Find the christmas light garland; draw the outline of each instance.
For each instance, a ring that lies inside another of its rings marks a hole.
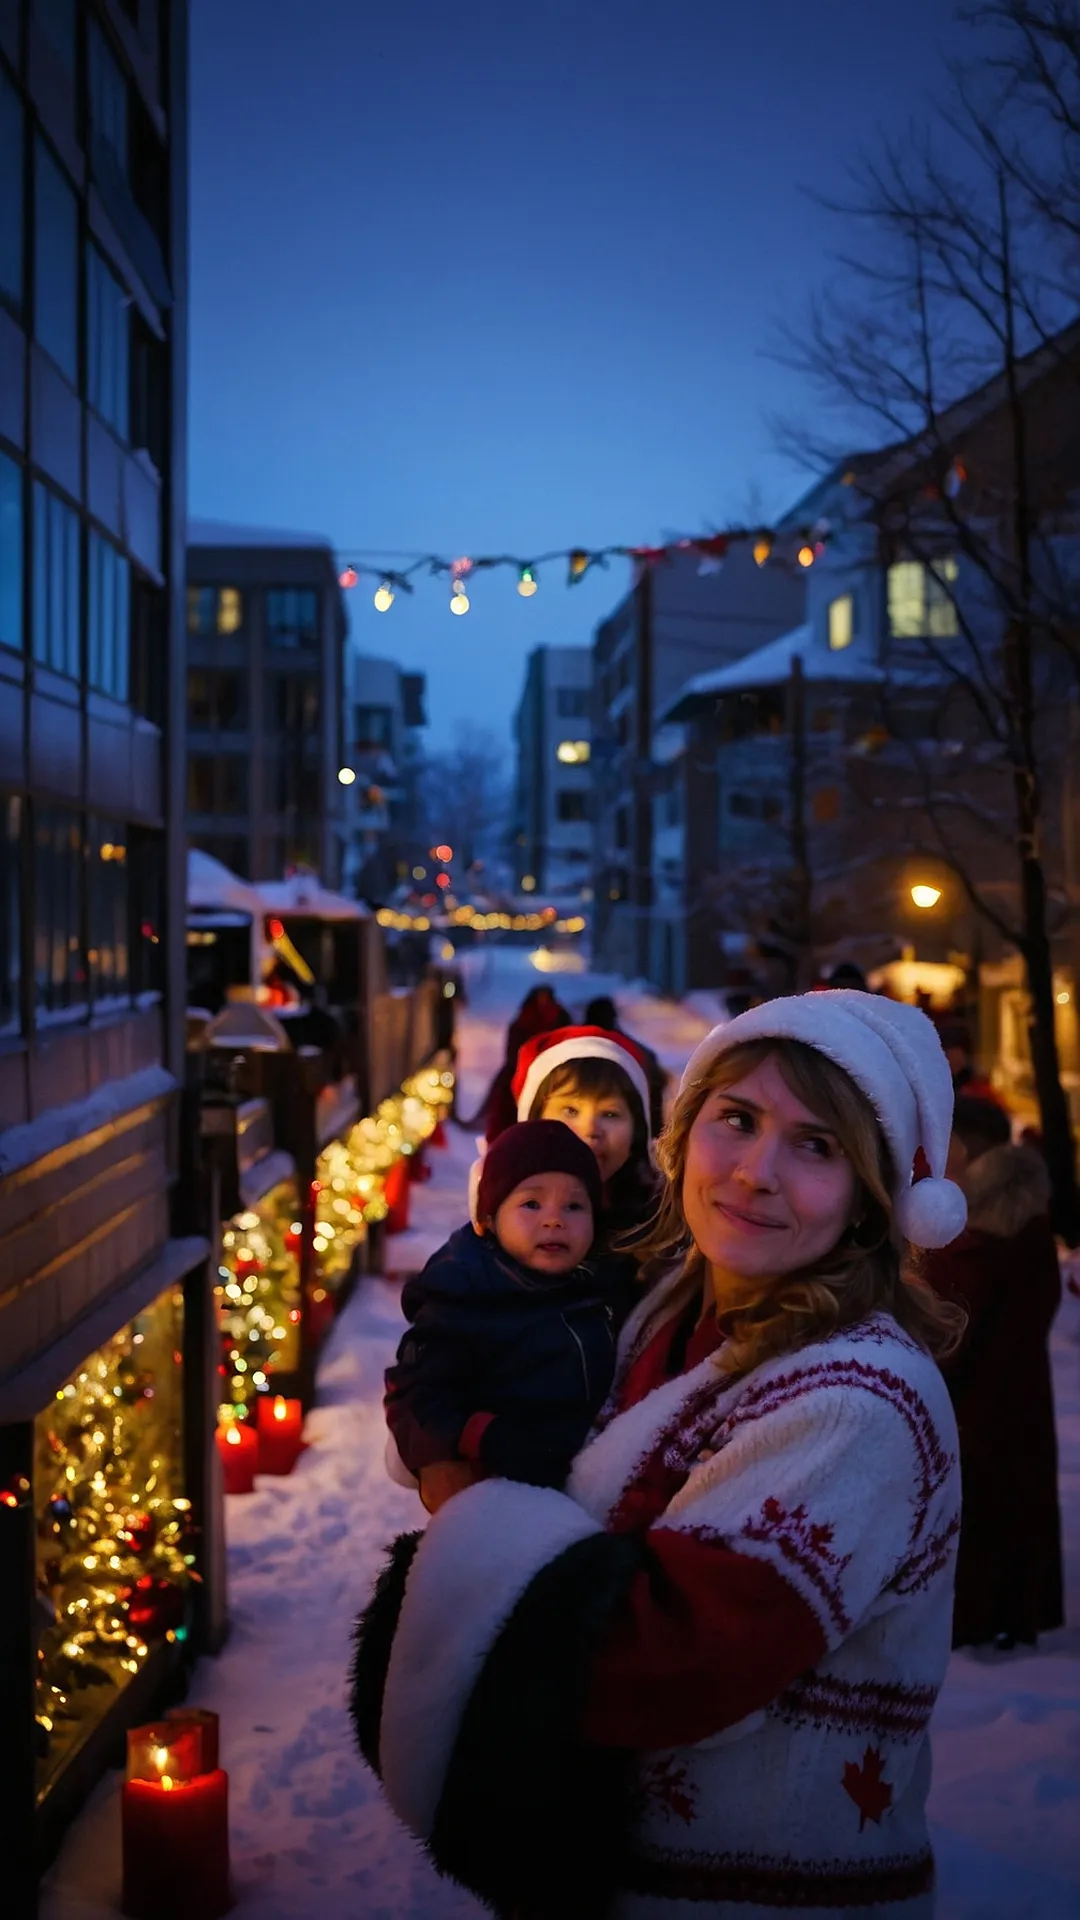
[[[751,542],[755,562],[762,567],[770,561],[809,568],[823,551],[830,532],[829,523],[823,520],[779,533],[767,528],[736,527],[704,535],[683,537],[658,545],[610,545],[594,549],[579,546],[545,552],[527,560],[507,554],[452,558],[425,553],[406,556],[406,565],[389,567],[367,559],[346,558],[338,576],[342,590],[353,590],[365,576],[379,581],[373,604],[380,613],[389,611],[398,592],[412,594],[418,575],[446,579],[450,588],[450,611],[458,616],[469,612],[467,584],[476,574],[508,568],[517,574],[517,593],[524,598],[533,598],[539,589],[539,568],[562,562],[566,568],[566,585],[576,585],[595,567],[605,568],[613,558],[626,559],[643,571],[672,563],[679,555],[697,555],[701,574],[718,571],[731,547]]]
[[[38,1667],[36,1720],[39,1758],[45,1778],[54,1772],[91,1721],[100,1719],[117,1693],[145,1662],[156,1639],[181,1640],[187,1636],[188,1584],[197,1577],[189,1539],[190,1505],[182,1490],[182,1293],[172,1288],[83,1362],[36,1420],[34,1481],[37,1512]]]

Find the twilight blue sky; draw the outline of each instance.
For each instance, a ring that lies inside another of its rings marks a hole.
[[[763,353],[778,318],[793,315],[827,267],[836,226],[806,195],[840,185],[845,162],[881,128],[900,134],[941,80],[941,55],[969,44],[945,0],[546,0],[387,0],[194,0],[192,47],[191,513],[206,517],[325,532],[341,550],[477,552],[647,541],[782,509],[803,483],[772,447],[766,412],[799,409],[802,384]],[[584,643],[624,586],[616,570],[567,591],[557,568],[524,603],[506,573],[478,579],[469,616],[450,617],[445,586],[431,579],[380,617],[366,581],[349,598],[358,644],[427,672],[433,745],[469,719],[506,735],[531,646]]]

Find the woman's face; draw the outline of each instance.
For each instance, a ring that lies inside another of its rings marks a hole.
[[[618,1093],[596,1097],[571,1089],[549,1095],[545,1100],[538,1118],[559,1120],[570,1127],[592,1150],[597,1160],[602,1181],[606,1183],[629,1161],[634,1139],[634,1119],[627,1102]]]
[[[682,1194],[683,1212],[694,1241],[718,1278],[722,1273],[750,1280],[778,1278],[812,1264],[832,1250],[849,1224],[856,1191],[855,1175],[834,1134],[790,1089],[775,1058],[768,1058],[736,1084],[708,1094],[689,1135]]]

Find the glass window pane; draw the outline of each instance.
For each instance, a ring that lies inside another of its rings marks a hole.
[[[887,584],[889,620],[892,635],[899,638],[920,637],[925,633],[925,575],[922,563],[915,561],[896,562],[888,569]]]
[[[314,589],[302,588],[270,589],[267,594],[267,628],[269,644],[274,647],[315,646],[319,637],[319,593]]]
[[[73,74],[75,66],[75,0],[33,0],[33,10],[35,23]]]
[[[854,636],[853,599],[852,594],[845,594],[831,601],[828,610],[828,642],[831,650],[842,650],[851,644]]]
[[[187,629],[190,634],[201,636],[212,635],[216,629],[216,617],[217,597],[215,588],[192,586],[187,589],[186,601],[187,613]]]
[[[0,454],[0,643],[20,651],[23,641],[23,475],[21,467]]]
[[[238,631],[242,625],[243,613],[242,597],[239,590],[231,587],[225,587],[219,590],[217,613],[217,632],[222,635],[229,635]]]
[[[126,832],[122,824],[102,819],[89,821],[87,857],[88,861],[89,964],[91,993],[95,1003],[127,999],[129,991],[129,912]]]
[[[927,614],[929,633],[934,637],[952,637],[959,631],[957,609],[954,602],[955,584],[959,573],[956,558],[945,556],[931,564],[927,571]]]
[[[80,534],[78,517],[38,481],[34,485],[33,540],[33,596],[32,625],[34,658],[58,672],[77,678],[80,673]]]
[[[13,87],[0,68],[0,181],[4,182],[0,196],[0,292],[21,305],[23,289],[23,114],[21,104]]]
[[[126,174],[128,163],[128,143],[129,139],[127,86],[121,71],[97,24],[91,20],[87,43],[92,130],[95,140],[101,140],[110,148]]]
[[[21,863],[23,802],[18,795],[0,801],[0,1037],[18,1034],[21,1028],[19,985],[21,973]]]
[[[130,627],[130,565],[105,539],[93,533],[90,537],[89,619],[88,640],[88,676],[91,685],[125,703],[129,696]]]
[[[57,163],[39,141],[36,148],[35,185],[35,245],[34,329],[36,339],[74,385],[77,380],[77,209],[75,195]]]
[[[130,360],[129,347],[129,300],[123,289],[93,246],[87,248],[87,319],[88,397],[98,413],[126,439],[129,425]]]
[[[78,816],[66,810],[38,806],[35,811],[34,854],[34,978],[38,1023],[67,1016],[86,1007],[87,979],[82,948],[81,921],[81,895],[83,856],[82,834]]]

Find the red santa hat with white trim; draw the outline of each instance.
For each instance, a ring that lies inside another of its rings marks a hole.
[[[739,1044],[773,1038],[797,1040],[823,1054],[848,1073],[872,1106],[890,1150],[894,1171],[894,1208],[899,1230],[913,1246],[932,1249],[949,1245],[965,1229],[967,1209],[964,1193],[945,1176],[954,1104],[951,1071],[933,1022],[918,1008],[858,990],[829,990],[771,1000],[712,1030],[692,1055],[682,1078],[680,1094],[705,1081],[714,1062]],[[921,1147],[931,1175],[913,1184],[914,1164]]]
[[[532,1106],[544,1082],[558,1067],[585,1059],[603,1060],[620,1068],[630,1082],[640,1102],[647,1136],[649,1132],[650,1092],[645,1056],[629,1037],[600,1027],[577,1026],[562,1028],[535,1036],[524,1044],[518,1054],[512,1085],[519,1122],[529,1119]]]
[[[519,1122],[528,1120],[537,1095],[547,1077],[559,1067],[582,1059],[600,1059],[620,1068],[626,1076],[639,1100],[646,1139],[650,1139],[650,1092],[644,1054],[628,1037],[600,1027],[580,1026],[561,1028],[532,1037],[519,1050],[512,1086]],[[471,1167],[468,1184],[470,1217],[477,1224],[479,1183],[487,1144],[481,1136],[477,1141],[478,1158]]]

